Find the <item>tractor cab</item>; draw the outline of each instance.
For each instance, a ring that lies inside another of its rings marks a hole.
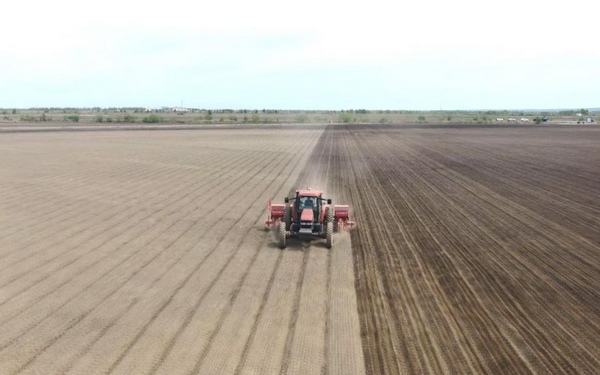
[[[302,221],[306,221],[310,220],[309,216],[312,216],[312,221],[318,220],[321,207],[321,200],[315,197],[309,196],[299,196],[296,200],[296,211],[300,216]]]
[[[295,197],[291,198],[293,201],[291,208],[290,226],[289,230],[293,232],[302,233],[318,233],[322,231],[324,215],[323,210],[324,204],[331,203],[331,200],[322,199],[322,191],[311,190],[310,188],[306,190],[297,190]],[[290,199],[286,198],[286,203],[288,203]]]
[[[316,197],[308,196],[301,196],[296,200],[297,202],[297,207],[299,210],[303,210],[304,208],[317,209],[319,206],[319,201]]]

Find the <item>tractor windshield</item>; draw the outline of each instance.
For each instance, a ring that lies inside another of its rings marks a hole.
[[[301,211],[305,208],[309,208],[314,210],[318,208],[317,202],[317,198],[315,197],[300,197],[298,207],[299,211]]]

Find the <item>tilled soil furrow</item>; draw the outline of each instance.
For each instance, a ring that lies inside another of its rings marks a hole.
[[[481,279],[486,280],[490,280],[490,279],[489,275],[488,277],[484,277]],[[434,181],[434,179],[436,175],[432,175],[430,181]],[[424,217],[430,217],[434,216],[430,214],[428,215],[424,215]],[[555,355],[551,358],[557,358],[557,356]],[[414,177],[410,180],[412,181],[416,176],[412,176]],[[447,189],[447,186],[444,187]],[[557,355],[560,356],[560,355],[561,354]],[[531,268],[526,268],[529,269]]]
[[[247,266],[239,281],[238,285],[228,294],[230,302],[223,311],[220,318],[216,323],[212,332],[207,341],[203,351],[199,354],[196,364],[190,373],[232,373],[240,359],[242,351],[250,330],[250,324],[243,326],[245,322],[250,322],[256,319],[255,315],[260,303],[256,296],[262,296],[275,269],[279,256],[274,252],[260,251],[267,240],[268,236],[255,248],[253,257],[247,262]],[[244,244],[242,251],[251,246]],[[255,267],[255,263],[259,263],[260,267]],[[246,319],[249,315],[254,319]]]
[[[197,189],[205,188],[209,183],[203,177],[195,176],[187,181],[183,182],[176,188],[165,187],[162,192],[171,195],[166,199],[161,197],[146,200],[144,204],[150,204],[154,201],[158,203],[156,207],[160,209],[158,212],[167,211],[175,211],[190,204],[184,200],[195,197],[198,193]],[[127,213],[134,215],[138,213],[149,214],[154,213],[146,209],[133,206],[126,210],[122,208],[114,207],[108,208],[106,216],[101,216],[101,212],[96,212],[94,216],[100,218],[100,224],[113,225],[120,225],[120,221],[114,219]],[[74,229],[77,236],[81,236],[87,232],[94,233],[98,232],[98,225],[90,224],[88,220],[83,230]],[[213,171],[213,173],[210,177],[220,179],[228,174],[236,173],[236,170],[226,170],[221,169]],[[53,249],[44,242],[37,242],[41,247],[42,251],[45,250],[48,252]],[[257,159],[248,158],[243,155],[239,156],[246,159],[246,163]],[[63,241],[54,243],[61,248],[65,245]],[[68,240],[75,240],[73,233],[72,235],[66,238]],[[50,253],[56,257],[65,253]],[[86,242],[76,242],[77,246],[80,246]],[[181,195],[177,194],[179,191],[186,192]],[[9,262],[5,258],[4,262]],[[82,241],[78,237],[77,240]]]
[[[276,374],[280,372],[285,354],[285,350],[289,327],[293,326],[291,322],[297,290],[302,272],[304,254],[298,251],[283,252],[283,258],[276,271],[274,283],[268,295],[261,315],[257,317],[257,326],[254,335],[250,337],[246,351],[243,366],[240,370],[239,374],[252,373]]]
[[[534,317],[541,318],[540,314],[547,314],[542,310],[536,309],[536,313],[527,313],[523,308],[527,306],[511,306],[506,313],[510,314],[509,319],[518,322],[524,319],[532,321],[527,326],[523,326],[522,330],[529,331],[528,336],[536,337],[536,344],[543,342],[548,340],[548,335],[558,327],[563,329],[571,324],[560,323],[560,321],[564,314],[558,315],[544,319],[539,319],[540,322],[553,321],[559,325],[547,326],[540,329],[537,334],[532,328],[539,327],[538,320],[533,318]],[[523,263],[524,259],[522,258],[515,258],[519,263],[512,262],[510,266],[504,269],[523,269],[523,275],[541,275],[541,270],[539,261],[528,263]],[[543,276],[542,281],[533,277],[531,281],[522,284],[521,283],[523,290],[531,289],[531,285],[552,285],[553,281]],[[564,355],[560,351],[559,353],[547,354],[548,359],[552,362]],[[565,333],[572,337],[573,333],[563,331],[556,336],[556,338],[550,339],[550,342],[562,341],[559,337],[563,337]],[[481,280],[491,280],[498,279],[500,275],[482,275]],[[506,293],[515,294],[512,291],[506,290],[504,286],[499,290],[497,286],[494,288],[500,291],[505,290]],[[557,306],[555,309],[549,310],[550,314],[554,311],[565,311]],[[544,299],[539,301],[540,306],[542,306],[548,302]],[[563,293],[560,288],[556,288],[554,293],[559,294]],[[549,343],[543,346],[551,350],[552,350],[552,346]],[[519,317],[513,314],[513,312],[519,312],[519,311],[523,313]],[[510,302],[513,298],[499,297]],[[506,248],[507,251],[502,253],[510,254],[510,248]],[[583,349],[585,354],[585,348],[577,348],[578,352]],[[565,295],[563,298],[568,301],[569,296]],[[573,307],[573,301],[567,304]],[[588,357],[584,362],[589,361],[591,357]],[[497,240],[496,244],[501,244],[501,241]],[[572,345],[565,342],[566,347]],[[521,263],[525,265],[525,267],[520,267]],[[469,261],[469,259],[465,257],[465,261]],[[565,370],[570,368],[568,364]],[[492,234],[488,230],[488,235]],[[538,268],[540,271],[534,272]],[[546,267],[551,267],[551,265],[547,265]],[[584,337],[579,338],[584,340]]]
[[[600,127],[414,127],[346,125],[248,126],[187,130],[84,132],[10,133],[0,135],[0,298],[0,373],[51,374],[67,373],[174,374],[212,373],[425,374],[451,373],[470,374],[595,373],[600,366],[600,236],[598,216],[600,209]],[[350,204],[357,226],[348,233],[334,235],[334,248],[326,249],[321,238],[311,242],[291,237],[285,250],[277,249],[274,233],[262,231],[267,197],[277,202],[306,186],[323,191],[337,204]]]
[[[114,309],[115,305],[123,304],[125,308],[120,311],[126,312],[131,306],[127,300],[123,300],[123,302],[117,302],[119,296],[125,293],[120,291],[120,293],[109,296],[110,298],[116,300],[111,303],[103,303],[100,311],[105,310],[107,314],[106,308],[110,308],[110,306],[114,307],[110,309],[110,314],[114,315],[118,310]],[[69,334],[69,337],[74,336],[72,335],[80,336],[89,331],[89,329],[85,323],[88,322],[93,318],[82,318],[78,320],[82,323],[77,325],[77,329],[74,330],[73,333]],[[182,237],[184,233],[190,230],[191,226],[186,224],[184,224],[186,227],[183,232],[178,232],[182,234],[176,236],[170,244],[166,244],[166,248],[170,247],[174,243],[178,241]],[[98,332],[97,329],[91,331],[91,336],[89,333],[90,338],[97,337],[101,337],[105,332],[103,331],[109,329],[106,327]],[[161,267],[159,263],[154,261],[162,252],[158,253],[145,264],[155,264],[155,269],[156,266]],[[260,163],[257,168],[262,168],[257,170],[251,178],[252,179],[256,177],[267,165],[260,166]],[[143,282],[143,275],[152,271],[146,270],[136,278]],[[158,277],[149,287],[151,288],[154,283],[160,280]],[[85,316],[93,312],[95,308],[94,308],[84,315]],[[76,351],[72,351],[71,356],[76,355]],[[55,341],[59,339],[64,333],[64,330],[61,336],[57,337]],[[248,189],[251,189],[253,185],[248,186],[246,185]],[[172,265],[176,264],[176,260],[171,262]],[[23,367],[27,366],[31,363],[25,363]],[[117,319],[121,317],[120,313],[116,318]],[[238,190],[242,185],[233,185],[238,186]],[[126,289],[130,289],[134,286],[130,286]],[[273,162],[275,166],[278,163]],[[258,179],[256,183],[261,182]],[[101,313],[95,313],[96,316]],[[189,249],[185,254],[189,253]],[[74,328],[74,325],[69,326]],[[99,332],[100,336],[97,336]],[[228,220],[233,220],[231,219],[225,219]],[[167,270],[170,269],[171,265]],[[166,270],[162,272],[167,272]],[[80,340],[83,342],[85,340]]]
[[[548,146],[542,155],[519,164],[518,159],[533,155],[535,139],[525,137],[530,130],[507,130],[519,145],[511,157],[511,142],[496,143],[494,138],[483,137],[503,130],[479,130],[465,145],[461,133],[471,134],[471,130],[409,129],[378,127],[345,126],[338,137],[346,139],[347,154],[352,156],[348,189],[359,224],[367,221],[371,229],[386,225],[396,231],[377,231],[375,235],[358,230],[352,232],[358,296],[367,372],[380,373],[406,372],[411,373],[589,373],[600,364],[597,352],[600,322],[596,319],[598,304],[598,245],[593,228],[598,205],[597,174],[589,173],[595,168],[578,164],[582,150],[569,149],[565,163]],[[561,136],[547,131],[545,142],[560,142]],[[384,329],[383,322],[397,322],[397,331]],[[593,148],[587,148],[590,161],[600,156]],[[598,132],[587,129],[589,136],[596,137]],[[493,152],[486,154],[486,144],[490,144]],[[405,334],[416,342],[407,344]],[[577,167],[575,176],[568,168]],[[399,367],[388,367],[396,360]],[[395,342],[402,343],[399,351]]]
[[[364,374],[366,370],[364,364],[360,333],[360,327],[357,304],[357,298],[354,286],[354,276],[352,258],[352,247],[349,233],[336,235],[335,245],[331,252],[329,265],[330,281],[327,298],[330,305],[327,318],[327,344],[326,357],[327,361],[325,374]]]
[[[47,241],[42,240],[48,237],[56,238],[56,231],[64,233],[66,240],[71,238],[82,231],[68,221],[73,221],[76,223],[82,213],[85,214],[94,213],[93,220],[102,220],[102,214],[106,212],[110,213],[116,210],[117,213],[122,213],[123,206],[112,205],[107,209],[103,211],[94,209],[98,204],[92,201],[92,208],[85,204],[80,211],[71,216],[71,220],[59,220],[59,227],[53,226],[48,228],[47,224],[41,232],[37,232],[32,228],[27,231],[31,234],[26,239],[26,245],[47,244]],[[123,199],[130,202],[127,206],[132,206],[136,208],[141,208],[139,204],[134,206],[130,203],[136,203],[138,197],[143,193],[146,186],[153,187],[152,192],[157,196],[168,189],[173,189],[169,185],[160,190],[155,188],[156,183],[151,182],[155,179],[169,181],[176,176],[175,171],[167,171],[167,173],[153,176],[146,184],[140,184],[134,189],[123,189]],[[23,253],[24,248],[18,248],[17,244],[11,242],[11,249],[13,254]],[[86,221],[78,226],[86,229],[94,227],[94,221]],[[112,193],[111,198],[114,202],[118,202],[119,198],[119,194]],[[184,179],[178,187],[186,187],[186,182]],[[29,248],[26,254],[30,254],[34,251]],[[130,178],[136,178],[139,176],[134,173]],[[70,228],[64,232],[63,228]],[[60,242],[55,241],[54,244],[60,244]],[[108,191],[113,191],[116,189],[108,189]],[[97,194],[95,199],[99,200]],[[193,174],[189,177],[196,177]]]
[[[418,185],[422,188],[418,190],[411,186],[401,186],[420,177],[410,175],[404,176],[400,175],[396,176],[388,172],[382,179],[389,178],[399,182],[399,186],[394,186],[399,195],[395,197],[391,194],[388,200],[398,202],[406,202],[406,207],[396,206],[398,212],[402,212],[402,216],[391,215],[404,226],[410,225],[414,227],[413,232],[409,233],[410,241],[417,244],[423,251],[419,253],[413,251],[413,256],[404,261],[415,265],[411,267],[419,271],[406,277],[415,283],[422,278],[424,286],[419,289],[426,293],[420,300],[434,302],[426,310],[431,314],[432,320],[427,324],[436,327],[436,336],[441,337],[443,341],[458,341],[457,333],[461,330],[454,329],[445,333],[446,327],[452,328],[451,320],[452,314],[447,313],[448,307],[440,304],[444,299],[439,299],[438,295],[443,298],[447,292],[442,290],[438,284],[439,277],[430,272],[434,263],[429,263],[424,254],[435,254],[444,248],[437,248],[439,244],[430,241],[436,237],[431,235],[431,230],[437,226],[425,224],[424,221],[428,215],[412,215],[430,206],[423,198],[427,199],[427,184]],[[463,352],[464,362],[470,364],[477,363],[477,358],[473,357],[473,353]],[[456,367],[460,366],[462,362],[452,358],[447,358],[445,363],[452,363]],[[489,352],[483,347],[478,350],[478,355],[481,356],[482,352],[487,353]],[[442,258],[436,257],[431,260],[436,263]],[[468,367],[458,371],[474,371]],[[442,357],[442,353],[436,353],[436,357]],[[487,325],[494,324],[488,320]],[[411,192],[418,192],[418,194],[411,194]],[[476,301],[470,305],[475,306]],[[393,194],[393,189],[388,192]],[[444,322],[441,326],[438,322]],[[403,220],[409,219],[408,223]],[[440,314],[439,318],[434,316]],[[407,219],[403,217],[408,215]],[[443,268],[447,270],[452,268]]]
[[[597,200],[591,198],[584,202],[579,202],[566,195],[567,192],[572,193],[579,183],[571,181],[563,190],[558,190],[556,181],[563,181],[558,174],[531,172],[531,166],[519,164],[516,160],[508,165],[496,163],[486,162],[485,154],[478,153],[470,156],[465,161],[464,154],[470,154],[468,150],[458,156],[445,151],[444,147],[437,147],[435,151],[427,147],[423,150],[436,160],[444,165],[448,165],[448,161],[464,175],[477,182],[485,185],[503,196],[524,206],[560,226],[567,228],[583,237],[587,237],[596,245],[600,244],[600,235],[596,229],[600,224],[600,207],[594,208],[589,202]],[[476,169],[465,167],[473,159],[480,159],[481,166]],[[549,186],[545,187],[540,186],[544,180],[548,181]],[[574,196],[580,199],[581,193]]]
[[[422,275],[417,270],[423,266],[419,264],[416,249],[423,246],[413,232],[406,232],[402,230],[404,217],[398,217],[397,212],[402,212],[406,216],[412,212],[409,205],[403,210],[402,203],[406,201],[394,199],[378,185],[370,191],[378,191],[382,198],[376,201],[389,202],[395,202],[394,211],[383,215],[376,214],[375,225],[379,230],[380,237],[388,239],[387,249],[394,248],[393,244],[399,242],[405,244],[405,248],[398,248],[402,251],[379,251],[378,255],[386,258],[384,264],[389,268],[381,282],[389,297],[389,308],[393,315],[400,315],[405,310],[406,306],[410,306],[408,318],[410,322],[408,326],[399,324],[396,330],[408,334],[412,345],[405,342],[394,345],[395,349],[400,345],[406,345],[409,351],[409,357],[414,366],[418,367],[418,372],[436,373],[444,371],[441,367],[447,367],[447,361],[436,352],[440,346],[434,341],[438,339],[439,333],[434,321],[430,322],[426,314],[431,310],[423,304],[431,304],[435,300],[429,295],[427,282],[422,280],[423,286],[419,285]],[[383,218],[401,225],[400,230],[396,231],[389,231]],[[398,294],[398,290],[391,287],[389,283],[403,286],[404,293]],[[365,142],[357,143],[354,148],[362,148]],[[365,152],[357,154],[366,162],[364,158]],[[416,223],[419,217],[413,217],[411,222]],[[460,364],[462,360],[455,359],[456,364]],[[374,178],[376,182],[380,178],[375,175]],[[376,203],[370,208],[373,209],[377,207]],[[394,239],[394,235],[398,235],[398,240]],[[386,210],[392,206],[385,206]]]
[[[325,354],[326,334],[325,336],[327,288],[327,269],[328,249],[314,246],[309,250],[300,294],[293,332],[294,336],[289,347],[289,357],[284,365],[283,373],[290,374],[320,374],[326,362]]]
[[[99,262],[105,259],[117,250],[127,245],[132,241],[138,239],[134,236],[129,239],[119,242],[119,237],[111,236],[109,231],[106,240],[96,247],[92,247],[89,251],[93,251],[93,257],[87,256],[81,254],[83,249],[80,247],[73,248],[73,252],[76,257],[73,262],[77,261],[81,259],[86,262],[94,261],[90,264],[80,268],[75,272],[66,268],[64,264],[59,273],[53,272],[47,272],[45,278],[43,277],[44,273],[34,272],[30,275],[39,277],[36,283],[28,286],[21,281],[16,286],[30,288],[36,285],[40,285],[40,293],[44,293],[47,288],[54,290],[66,283],[70,283],[69,278],[60,277],[62,273],[69,274],[73,278],[92,267]],[[131,224],[129,227],[140,231],[137,235],[147,233],[157,222],[158,215],[163,211],[167,218],[175,215],[171,210],[176,206],[166,205],[170,209],[151,213],[146,211],[143,215],[148,219],[140,220],[131,220]],[[198,207],[206,202],[201,201],[191,206],[184,200],[189,194],[187,193],[182,196],[177,196],[177,200],[172,203],[181,202],[183,210],[187,212],[189,208]],[[49,276],[63,283],[58,285],[52,283],[47,280]],[[31,298],[36,295],[28,292],[29,304],[31,304]],[[7,298],[2,304],[8,301],[9,290],[4,288]],[[233,174],[231,176],[236,179],[240,177]],[[37,268],[47,267],[47,265],[41,265]],[[127,228],[121,234],[127,234]],[[205,196],[210,196],[209,191],[207,191]],[[114,246],[108,248],[109,243]],[[3,306],[4,315],[7,315]],[[109,251],[106,255],[104,251]],[[97,259],[100,255],[104,255],[98,259]],[[123,252],[118,255],[122,256]],[[147,224],[146,226],[139,224]],[[39,283],[44,282],[44,284]]]
[[[222,325],[218,325],[218,330],[213,333],[218,340],[215,344],[213,338],[209,339],[210,345],[207,352],[208,359],[204,357],[204,353],[201,354],[200,359],[193,372],[206,373],[232,373],[241,368],[240,364],[248,347],[248,342],[254,338],[257,324],[251,324],[247,319],[242,321],[242,315],[246,315],[255,309],[259,309],[259,302],[255,303],[253,310],[251,303],[252,294],[262,293],[262,289],[271,290],[270,283],[274,280],[275,272],[275,267],[272,273],[266,273],[260,272],[253,277],[261,277],[263,281],[249,288],[242,294],[242,298],[238,298],[235,302],[240,305],[237,309],[233,305],[230,310],[236,312],[235,314],[230,313],[222,317],[228,319]],[[282,253],[275,258],[275,253],[263,247],[262,251],[266,254],[270,254],[268,265],[277,259],[277,266],[281,261],[282,257]],[[262,303],[260,303],[260,310],[264,309],[265,299],[268,294],[264,294]],[[264,262],[259,262],[261,269],[265,269]],[[259,315],[253,321],[258,322]],[[244,301],[244,297],[250,294]],[[266,267],[266,269],[271,269],[271,267]],[[269,276],[268,280],[265,276]]]
[[[362,158],[357,158],[353,146],[352,136],[356,134],[350,133],[348,137],[342,137],[341,162],[340,168],[345,167],[342,163],[347,163],[349,172],[348,184],[346,188],[353,204],[356,219],[359,227],[351,233],[359,245],[358,250],[353,249],[358,303],[364,354],[367,373],[384,374],[392,374],[397,373],[399,369],[408,373],[417,373],[416,365],[410,360],[410,353],[415,343],[413,339],[409,337],[409,332],[396,330],[395,318],[399,320],[407,327],[411,326],[412,322],[409,309],[400,315],[395,315],[390,312],[389,300],[385,294],[385,289],[382,284],[384,275],[382,267],[378,265],[377,258],[379,252],[387,247],[387,243],[383,241],[376,242],[378,232],[361,229],[368,221],[366,214],[377,207],[378,200],[383,198],[377,196],[378,190],[376,186],[369,186],[375,178],[370,175],[371,170]],[[369,227],[379,229],[383,227],[384,221],[368,223]],[[378,212],[373,212],[373,220],[380,220]],[[363,196],[361,192],[368,187],[369,194]],[[397,247],[403,242],[396,242]]]
[[[88,162],[77,168],[78,170],[74,177],[62,174],[58,177],[52,177],[60,183],[50,182],[47,178],[34,180],[24,179],[11,179],[22,191],[23,189],[20,185],[26,186],[44,201],[49,196],[54,196],[64,201],[74,202],[72,200],[95,201],[102,200],[105,195],[114,201],[121,195],[132,193],[128,186],[124,186],[126,181],[112,181],[107,186],[104,181],[110,181],[111,176],[131,173],[133,165],[130,160],[124,164],[122,160],[115,164],[111,163],[105,167],[97,164],[91,165],[88,155],[78,159],[78,163],[82,163],[82,159]],[[176,170],[155,167],[142,170],[135,169],[136,179],[142,179],[149,183],[156,184],[158,176],[166,172],[173,174],[177,172]],[[34,213],[32,209],[19,210],[25,216],[30,216]],[[98,160],[106,164],[106,158]],[[65,189],[63,185],[68,185],[69,189]],[[81,196],[74,197],[78,192]],[[111,189],[117,187],[117,192]],[[139,183],[135,185],[140,189]],[[56,166],[61,166],[58,161]],[[89,172],[93,170],[93,175]]]
[[[226,287],[238,277],[229,276],[224,276],[219,279],[219,285],[215,285],[214,289],[205,298],[207,299],[196,305],[192,314],[186,319],[184,324],[170,341],[170,343],[160,357],[160,360],[156,362],[152,372],[165,373],[170,373],[176,368],[184,368],[184,372],[192,372],[198,366],[203,366],[198,361],[208,344],[208,339],[214,332],[214,324],[227,315],[222,315],[224,311],[219,309],[218,313],[212,313],[207,307],[213,305],[213,300],[218,297],[218,290],[229,290],[235,287]],[[300,166],[304,164],[304,157],[294,159],[299,163],[293,168],[294,172]],[[280,180],[281,185],[280,192],[283,190],[283,186],[289,186],[289,174],[287,179]],[[277,347],[266,347],[261,343],[261,351],[267,349],[270,351]],[[235,267],[229,267],[223,272],[230,273],[235,271]],[[243,348],[247,347],[247,342],[244,342]],[[240,353],[240,359],[244,354]],[[238,345],[242,346],[240,341]]]
[[[96,224],[95,220],[101,220],[106,219],[101,215],[107,212],[114,214],[120,212],[116,206],[112,206],[102,211],[94,209],[100,205],[90,202],[91,204],[82,205],[81,209],[77,211],[68,220],[59,220],[59,225],[48,228],[48,226],[43,226],[41,231],[37,232],[32,228],[27,231],[32,234],[26,238],[25,246],[20,247],[18,243],[11,243],[11,247],[3,247],[15,254],[25,253],[25,257],[34,251],[28,248],[32,245],[43,244],[47,242],[42,240],[49,237],[58,240],[51,243],[58,244],[61,240],[70,239],[81,231],[80,227],[87,229],[92,227]],[[82,223],[79,218],[83,214],[90,214],[94,214],[92,221],[86,221]],[[129,197],[134,197],[140,192],[134,190],[127,193]],[[65,236],[62,239],[53,232],[54,229]],[[65,230],[66,227],[70,230]],[[11,239],[8,237],[7,241]],[[135,175],[131,177],[137,177]],[[73,225],[74,223],[79,225]]]
[[[283,347],[283,355],[281,363],[279,364],[280,374],[287,374],[289,367],[292,347],[295,336],[295,332],[297,325],[300,301],[302,293],[303,282],[304,280],[310,251],[310,247],[307,245],[302,247],[302,258],[300,270],[294,291],[293,305],[289,320],[289,325],[286,331],[285,345]]]
[[[67,224],[62,227],[67,227],[72,223],[64,223],[71,218],[79,218],[82,213],[93,213],[97,216],[102,212],[95,207],[100,207],[109,199],[115,202],[125,201],[127,208],[139,206],[137,198],[148,191],[159,192],[171,188],[167,183],[158,190],[156,181],[170,181],[180,173],[176,171],[165,171],[161,169],[149,169],[144,173],[131,173],[130,167],[122,169],[121,173],[131,179],[142,180],[144,183],[138,183],[135,189],[125,188],[116,183],[110,188],[105,189],[99,193],[86,192],[86,197],[74,199],[72,196],[60,193],[42,191],[37,194],[47,203],[49,215],[47,216],[42,212],[19,208],[19,212],[26,212],[25,219],[35,218],[37,225],[24,226],[17,223],[18,229],[14,230],[13,235],[27,231],[27,243],[40,242],[43,231],[37,231],[38,228],[47,228],[48,221],[54,221]],[[92,184],[104,177],[94,175]],[[116,209],[123,209],[122,204],[115,203]],[[63,202],[74,202],[65,206]],[[190,174],[194,178],[198,174]],[[210,163],[211,159],[206,161]]]
[[[241,348],[241,353],[234,370],[232,367],[235,362],[233,361],[228,362],[230,368],[230,372],[236,374],[240,374],[243,368],[245,367],[248,356],[248,351],[250,343],[252,343],[256,334],[261,317],[265,309],[271,291],[274,286],[277,272],[282,261],[284,252],[279,251],[275,266],[274,266],[266,287],[260,300],[260,304],[256,309],[256,316],[253,321],[243,348]]]

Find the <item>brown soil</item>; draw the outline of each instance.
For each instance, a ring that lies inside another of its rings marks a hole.
[[[380,374],[411,373],[415,374],[466,373],[512,374],[523,373],[568,373],[593,374],[600,368],[600,193],[600,128],[497,129],[411,129],[381,126],[330,126],[323,137],[334,137],[334,145],[322,141],[318,147],[334,149],[332,158],[338,179],[344,183],[343,195],[353,206],[358,225],[352,236],[357,292],[367,372]]]
[[[532,373],[595,373],[600,366],[600,127],[460,128],[333,125],[329,126],[266,126],[166,131],[72,131],[0,134],[0,374],[29,373],[259,374]],[[323,188],[336,203],[350,203],[358,225],[349,234],[336,235],[333,250],[327,250],[321,241],[290,240],[286,251],[278,250],[272,233],[264,231],[267,197],[280,201],[297,187]]]
[[[267,198],[283,199],[294,187],[324,128],[320,125],[297,128],[273,127],[168,131],[54,132],[0,135],[0,374],[131,373],[272,373],[300,371],[307,374],[349,369],[352,374],[364,372],[349,236],[332,252],[319,243],[291,243],[289,249],[280,251],[264,228]],[[332,342],[344,344],[330,348]]]

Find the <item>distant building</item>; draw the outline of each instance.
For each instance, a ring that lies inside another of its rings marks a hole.
[[[505,120],[502,118],[496,118],[496,121],[501,122]]]
[[[530,122],[530,119],[526,118],[521,118],[520,121],[523,122]]]
[[[508,121],[511,122],[516,122],[516,119],[514,118],[508,118]]]
[[[592,123],[596,121],[591,117],[588,117],[587,120],[588,123]]]

